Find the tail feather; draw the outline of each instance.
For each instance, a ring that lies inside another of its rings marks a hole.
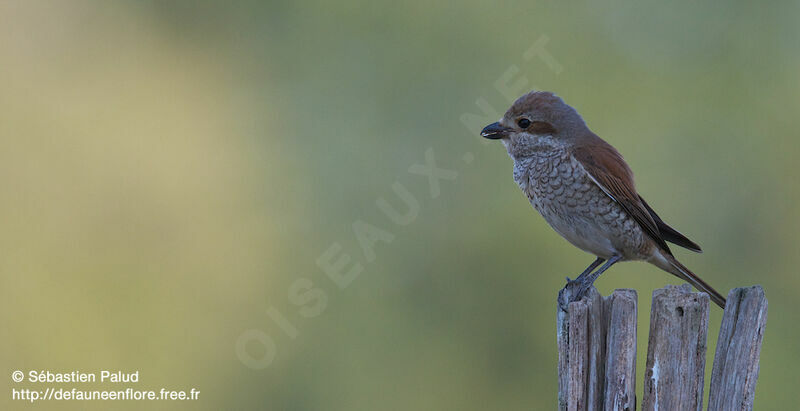
[[[726,300],[722,295],[690,270],[670,255],[664,255],[663,252],[661,256],[667,264],[659,264],[661,261],[656,262],[656,265],[668,272],[689,283],[698,290],[708,294],[713,302],[723,309],[725,308]]]

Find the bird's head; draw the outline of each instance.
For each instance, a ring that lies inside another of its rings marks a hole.
[[[485,127],[480,134],[484,137],[490,139],[500,139],[514,158],[533,152],[553,147],[569,145],[586,130],[586,125],[575,109],[565,103],[561,98],[550,92],[542,91],[531,91],[515,101],[500,120]]]

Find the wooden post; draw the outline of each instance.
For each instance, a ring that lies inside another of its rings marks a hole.
[[[693,293],[689,284],[681,286],[669,286],[654,291],[651,310],[648,349],[645,376],[643,403],[643,410],[691,410],[702,411],[703,392],[709,306],[709,296],[704,293]]]
[[[747,288],[736,288],[729,293],[717,343],[710,385],[709,411],[753,410],[753,405],[755,388],[759,371],[759,357],[767,315],[767,301],[763,290],[759,285]]]
[[[616,290],[611,296],[603,297],[593,287],[582,300],[567,304],[567,311],[558,310],[557,333],[559,356],[559,410],[626,410],[636,410],[635,383],[637,313],[637,296],[634,290]],[[643,410],[702,410],[702,403],[709,307],[708,294],[692,292],[688,284],[680,287],[670,286],[654,291],[650,320],[650,329],[644,389]],[[752,410],[760,351],[767,314],[767,303],[762,287],[732,289],[723,317],[711,378],[709,411]],[[563,290],[558,296],[562,303],[570,297]]]
[[[605,301],[610,304],[610,312],[609,327],[607,333],[606,370],[604,410],[612,410],[636,411],[635,387],[636,365],[637,327],[637,295],[634,290],[626,289],[618,289]]]
[[[589,342],[588,317],[588,307],[589,301],[594,301],[600,297],[594,288],[587,297],[580,301],[569,304],[567,313],[557,307],[557,341],[559,352],[559,410],[586,410],[586,370],[588,363],[588,346]]]
[[[593,287],[583,300],[569,303],[567,313],[559,309],[557,318],[559,359],[559,410],[597,410],[608,409],[635,410],[636,308],[637,296],[634,290],[616,290],[610,297],[601,297]]]

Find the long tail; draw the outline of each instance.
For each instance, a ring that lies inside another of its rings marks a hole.
[[[660,253],[659,257],[652,262],[660,268],[668,272],[689,283],[698,290],[707,293],[713,302],[723,309],[725,308],[726,302],[725,298],[713,288],[672,256],[665,253]]]

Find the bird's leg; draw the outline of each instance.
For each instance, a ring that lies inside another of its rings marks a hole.
[[[596,257],[598,258],[588,266],[578,277],[575,281],[578,281],[582,279],[595,269],[598,266],[606,260],[600,257]],[[568,277],[567,276],[566,281],[569,283],[573,281]]]
[[[587,276],[601,264],[606,260],[598,256],[574,281],[567,277],[566,276],[567,285],[559,291],[558,300],[560,308],[566,312],[569,302],[576,301],[579,299],[574,297],[575,293],[579,291],[580,286],[585,280]]]
[[[568,281],[567,285],[559,292],[558,302],[561,309],[565,311],[569,303],[575,301],[579,301],[591,287],[595,281],[600,275],[623,257],[614,255],[601,267],[593,272],[594,268],[605,260],[598,257],[575,281]]]

